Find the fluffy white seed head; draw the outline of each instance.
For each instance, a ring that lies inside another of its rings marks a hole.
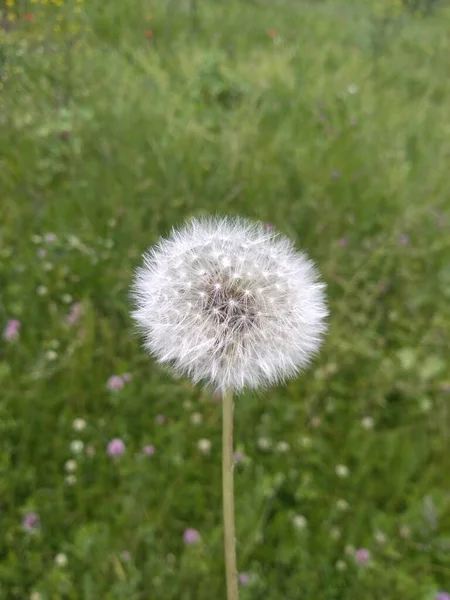
[[[319,348],[326,328],[325,319],[327,315],[323,283],[319,282],[315,266],[303,253],[297,252],[290,240],[271,231],[265,225],[240,218],[217,217],[192,220],[181,229],[172,231],[169,237],[161,240],[144,255],[143,266],[137,269],[132,291],[135,307],[133,315],[144,337],[146,349],[162,364],[169,366],[175,374],[189,376],[195,383],[202,381],[221,393],[229,389],[240,393],[245,387],[254,388],[265,387],[295,375],[304,367]]]

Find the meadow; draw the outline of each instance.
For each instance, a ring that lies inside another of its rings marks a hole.
[[[448,351],[450,316],[449,162],[450,158],[450,8],[446,2],[303,0],[148,0],[140,2],[85,0],[2,0],[0,12],[0,600],[217,600],[225,597],[221,515],[221,414],[218,399],[160,369],[142,348],[130,316],[129,288],[143,250],[190,216],[212,214],[241,215],[271,224],[314,258],[327,284],[330,314],[326,343],[311,368],[297,379],[260,394],[246,393],[238,398],[235,406],[237,547],[241,600],[450,600],[450,377]]]

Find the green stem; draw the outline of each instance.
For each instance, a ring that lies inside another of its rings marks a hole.
[[[234,487],[233,474],[234,466],[233,443],[233,393],[229,391],[224,394],[222,402],[223,406],[222,457],[223,508],[224,542],[226,576],[227,600],[238,600],[238,585],[236,559],[235,522],[234,495]]]

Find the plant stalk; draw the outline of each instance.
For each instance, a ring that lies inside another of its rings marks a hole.
[[[228,391],[223,396],[222,404],[223,408],[222,441],[222,473],[223,495],[223,512],[224,542],[226,577],[227,600],[238,600],[238,578],[236,558],[235,519],[234,496],[234,482],[233,478],[234,464],[233,441],[233,395],[232,391]]]

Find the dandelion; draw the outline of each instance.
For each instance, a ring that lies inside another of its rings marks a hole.
[[[294,376],[307,365],[320,346],[325,328],[326,309],[323,284],[319,282],[315,266],[304,254],[296,252],[291,241],[278,235],[261,224],[253,224],[243,219],[216,219],[194,220],[147,252],[143,264],[137,271],[132,293],[137,307],[133,315],[145,339],[145,346],[161,364],[168,366],[177,374],[190,376],[194,382],[204,381],[223,393],[230,390],[241,393],[245,387],[260,388]]]
[[[35,512],[29,512],[24,515],[22,524],[25,531],[29,533],[33,533],[39,528],[40,524],[40,519],[39,515]]]
[[[368,563],[371,557],[370,551],[364,548],[360,548],[355,551],[354,556],[356,562],[361,565],[364,566]]]
[[[112,457],[119,456],[123,455],[126,449],[124,442],[119,438],[114,438],[108,443],[107,448],[107,454]]]
[[[63,553],[59,553],[55,556],[54,561],[56,565],[57,566],[62,568],[65,567],[67,565],[68,561],[67,555]]]
[[[143,449],[143,453],[148,456],[153,456],[155,452],[155,447],[152,445],[145,445]]]
[[[233,471],[233,393],[242,393],[245,388],[263,388],[295,376],[305,368],[320,348],[326,328],[327,311],[323,284],[312,261],[295,249],[293,243],[262,223],[253,223],[242,218],[213,217],[193,220],[147,251],[142,266],[138,268],[132,288],[132,295],[135,305],[133,316],[144,338],[145,346],[161,365],[168,367],[176,375],[190,377],[194,383],[202,382],[222,397],[223,427],[223,505],[227,591],[229,600],[238,599],[238,585],[235,546]]]
[[[197,446],[200,452],[205,455],[210,453],[211,447],[211,441],[207,439],[200,439],[198,442]]]
[[[189,528],[184,531],[183,538],[183,540],[186,545],[192,545],[196,544],[200,541],[201,537],[199,532],[193,528]]]
[[[83,451],[84,447],[84,445],[83,441],[79,440],[73,440],[70,444],[70,448],[71,452],[75,454],[79,454]]]
[[[19,336],[19,332],[21,327],[20,321],[16,319],[12,319],[8,321],[6,326],[3,332],[3,338],[7,341],[12,341],[16,340]]]
[[[73,422],[72,426],[74,430],[79,432],[83,431],[86,427],[86,422],[84,419],[80,418],[76,418]],[[73,441],[72,444],[74,443]],[[82,446],[81,449],[82,451]]]
[[[112,391],[117,391],[123,388],[124,387],[124,383],[123,378],[117,375],[113,375],[108,379],[107,384],[108,389]]]

